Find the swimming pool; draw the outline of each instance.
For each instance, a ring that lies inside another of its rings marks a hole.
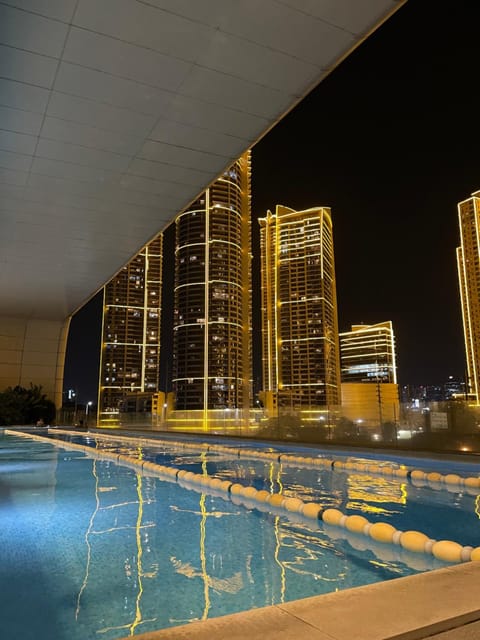
[[[110,438],[67,436],[74,443],[141,458],[143,467],[118,464],[108,457],[89,457],[84,451],[59,448],[48,442],[8,433],[0,441],[1,541],[2,627],[9,637],[44,639],[117,638],[235,612],[417,573],[446,565],[429,554],[410,553],[395,545],[383,544],[340,528],[224,492],[173,476],[160,478],[144,464],[144,460],[238,484],[319,503],[346,513],[367,515],[370,522],[388,522],[400,529],[414,528],[438,539],[456,540],[463,545],[479,546],[478,493],[454,486],[441,489],[406,478],[393,478],[355,469],[314,468],[279,454],[268,459],[255,459],[251,443],[237,443],[234,451],[198,447],[190,442],[187,448],[167,442],[115,441]],[[453,469],[434,460],[420,463],[422,468],[448,473]],[[401,465],[401,461],[371,456],[368,463]],[[454,471],[479,476],[474,465],[460,464]],[[353,459],[343,452],[336,456],[337,461]],[[418,469],[419,461],[409,461]]]

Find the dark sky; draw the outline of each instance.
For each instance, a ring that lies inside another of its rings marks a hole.
[[[252,203],[254,235],[257,239],[257,219],[280,204],[299,209],[322,205],[332,208],[340,331],[350,330],[351,324],[392,320],[396,337],[399,383],[429,384],[464,375],[464,352],[455,256],[459,237],[456,204],[480,188],[480,148],[478,143],[480,40],[478,34],[480,3],[476,0],[410,0],[352,54],[300,104],[252,149]],[[65,388],[77,387],[81,401],[96,399],[102,302],[97,296],[72,319],[65,371]],[[252,251],[258,256],[256,242]]]

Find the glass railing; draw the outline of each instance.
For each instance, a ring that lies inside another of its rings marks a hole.
[[[210,411],[171,411],[161,415],[149,413],[121,412],[104,420],[98,420],[92,415],[75,420],[71,414],[58,414],[57,425],[97,428],[214,435],[248,438],[260,440],[310,444],[315,445],[341,445],[374,448],[388,448],[417,451],[463,453],[480,453],[480,407],[456,400],[449,402],[424,403],[420,406],[410,403],[400,405],[398,419],[381,422],[373,417],[351,419],[344,416],[338,407],[329,407],[327,411],[294,411],[290,409],[276,416],[268,416],[262,407],[245,411],[230,409],[218,409]]]

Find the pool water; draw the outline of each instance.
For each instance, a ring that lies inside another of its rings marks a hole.
[[[408,553],[292,514],[268,512],[240,504],[226,495],[209,495],[103,459],[91,459],[83,453],[14,435],[4,435],[0,440],[0,546],[2,554],[0,612],[4,637],[41,640],[87,640],[95,638],[111,640],[231,613],[409,575],[446,565],[429,555]],[[292,495],[340,509],[347,514],[360,513],[372,521],[387,521],[404,530],[412,527],[431,536],[479,546],[478,497],[459,491],[437,491],[382,477],[297,468],[276,462],[241,459],[232,455],[179,451],[160,444],[135,449],[136,454],[166,464]],[[125,443],[111,445],[123,449]]]

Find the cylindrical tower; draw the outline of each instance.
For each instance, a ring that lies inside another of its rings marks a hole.
[[[248,408],[251,377],[250,324],[251,273],[250,230],[250,152],[246,152],[196,201],[176,219],[174,342],[174,377],[175,405],[177,410],[234,409]]]

